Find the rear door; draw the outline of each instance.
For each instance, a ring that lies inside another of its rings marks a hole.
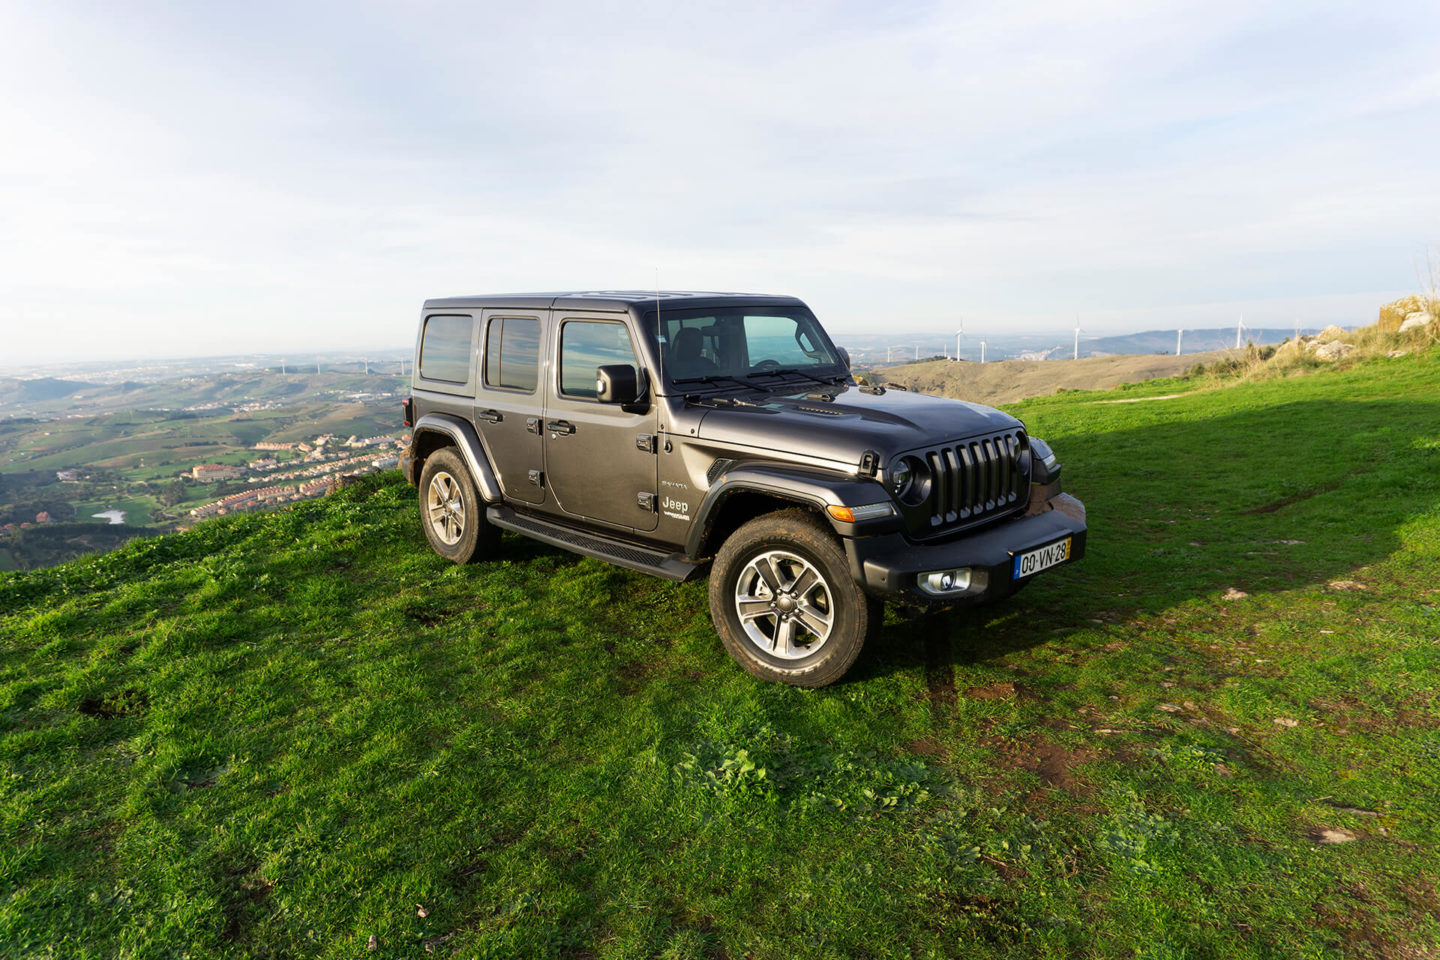
[[[507,499],[539,504],[544,501],[542,420],[544,413],[542,362],[547,341],[548,311],[484,309],[481,326],[481,351],[474,405],[474,422]]]
[[[642,377],[647,375],[634,348],[636,333],[625,314],[564,313],[556,310],[555,341],[547,350],[552,362],[547,387],[544,442],[547,480],[560,511],[567,517],[645,532],[654,530],[658,524],[657,495],[658,486],[656,444],[658,409],[652,398],[641,412],[596,400],[596,366],[611,364],[631,364]]]

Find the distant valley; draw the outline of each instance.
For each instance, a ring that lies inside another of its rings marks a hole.
[[[84,553],[107,550],[132,537],[182,528],[204,516],[239,511],[322,494],[339,474],[369,470],[395,456],[402,429],[399,404],[409,381],[395,374],[329,371],[318,373],[259,369],[185,376],[148,382],[74,380],[62,377],[0,379],[0,571],[51,565]],[[213,468],[197,477],[196,466]]]

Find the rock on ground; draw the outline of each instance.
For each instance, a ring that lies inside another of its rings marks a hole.
[[[1336,340],[1323,343],[1314,343],[1310,345],[1314,358],[1324,361],[1333,362],[1342,359],[1349,353],[1355,349],[1353,345]]]

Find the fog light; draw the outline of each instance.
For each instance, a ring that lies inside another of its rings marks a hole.
[[[958,568],[948,570],[936,571],[920,574],[918,580],[918,584],[921,590],[932,595],[941,596],[964,592],[971,584],[971,568]]]

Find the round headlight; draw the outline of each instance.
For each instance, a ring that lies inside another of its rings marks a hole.
[[[891,494],[900,501],[912,505],[919,504],[928,496],[929,482],[929,472],[924,463],[916,458],[906,456],[892,464],[887,474],[887,486]]]
[[[890,470],[889,479],[890,492],[897,497],[902,497],[908,491],[914,480],[914,472],[908,461],[908,457],[897,462]]]

